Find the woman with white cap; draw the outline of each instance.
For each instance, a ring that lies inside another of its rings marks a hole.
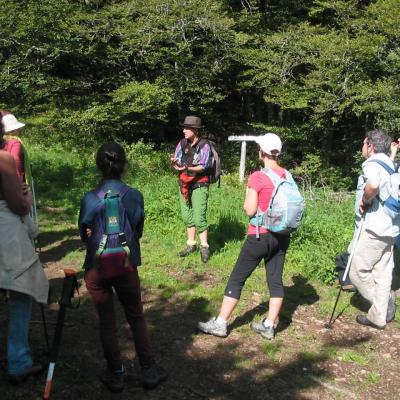
[[[27,186],[22,184],[17,174],[16,163],[12,156],[7,152],[2,150],[0,145],[0,289],[9,291],[9,314],[7,352],[7,366],[8,378],[12,383],[19,384],[26,380],[29,376],[37,374],[43,370],[43,366],[34,362],[29,344],[29,324],[31,316],[32,298],[41,303],[46,304],[49,284],[32,243],[34,232],[30,231],[31,226],[25,222],[33,201],[31,192]],[[2,140],[2,124],[0,124],[0,143]]]
[[[260,322],[252,322],[251,327],[255,332],[259,333],[267,339],[273,339],[283,301],[284,292],[282,278],[285,256],[290,240],[290,235],[276,235],[261,226],[259,228],[249,223],[247,233],[247,237],[227,284],[221,308],[218,316],[206,322],[198,322],[198,329],[203,332],[221,337],[227,336],[227,322],[238,302],[245,282],[263,259],[265,264],[267,280],[270,295],[268,316]],[[261,171],[257,171],[249,176],[246,196],[243,207],[245,212],[250,218],[255,216],[260,208],[262,213],[268,209],[274,189],[274,185],[269,177]],[[282,148],[282,143],[279,137],[273,133],[269,133],[255,139],[259,146],[259,158],[265,168],[272,169],[280,178],[285,178],[287,171],[278,165],[278,158]]]
[[[26,182],[29,183],[30,177],[30,170],[28,162],[27,155],[20,138],[19,139],[20,129],[26,125],[18,120],[10,111],[0,110],[0,115],[3,134],[6,135],[1,140],[2,142],[0,148],[10,153],[13,157],[16,163],[17,169],[17,173],[22,182]]]

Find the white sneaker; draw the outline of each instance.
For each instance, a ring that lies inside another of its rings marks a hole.
[[[217,318],[213,318],[206,322],[199,322],[198,325],[198,329],[203,332],[209,334],[220,337],[226,337],[227,335],[227,324],[219,323],[217,322]]]
[[[264,320],[257,322],[253,321],[251,324],[251,329],[255,332],[260,334],[265,338],[269,340],[271,340],[274,338],[275,332],[274,326],[270,326],[266,327],[264,324]]]

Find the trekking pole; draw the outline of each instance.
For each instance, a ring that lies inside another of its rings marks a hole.
[[[33,176],[32,164],[29,165],[30,171],[30,184],[32,193],[32,197],[33,201],[31,209],[31,215],[32,219],[36,226],[39,224],[37,210],[36,195]],[[50,349],[49,344],[49,340],[46,319],[43,304],[40,304],[41,315],[42,319],[45,337],[47,353],[49,353]],[[33,238],[33,245],[37,250],[40,255],[41,249],[37,237],[35,241]]]
[[[71,303],[75,290],[77,290],[77,282],[76,271],[73,269],[64,269],[65,276],[63,284],[62,293],[59,303],[60,307],[58,313],[52,347],[49,359],[49,366],[43,398],[45,400],[50,399],[54,371],[59,351],[64,321],[67,307],[72,307]]]
[[[35,223],[38,224],[37,206],[36,201],[36,196],[34,182],[33,177],[31,177],[31,184],[32,196],[33,200],[31,212],[32,218]]]
[[[40,307],[42,320],[44,332],[46,345],[47,355],[50,351],[49,340],[47,326],[46,319],[45,315],[44,308],[43,304],[40,303]]]
[[[346,279],[349,272],[354,253],[355,251],[356,245],[360,236],[365,217],[365,213],[364,213],[360,221],[359,226],[355,234],[353,242],[351,251],[347,262],[345,271],[342,278],[343,283]],[[340,288],[333,308],[329,321],[325,326],[326,329],[332,329],[333,327],[333,318],[339,299],[341,293],[343,289],[343,285],[339,280],[340,286]]]

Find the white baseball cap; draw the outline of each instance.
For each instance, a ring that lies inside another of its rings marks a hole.
[[[17,130],[25,126],[25,124],[18,121],[14,115],[12,114],[5,114],[1,120],[1,121],[3,128],[3,132],[6,133],[12,132]]]
[[[279,136],[273,133],[267,133],[267,134],[255,138],[256,143],[259,144],[260,147],[263,152],[270,155],[278,155],[281,153],[282,145],[281,138],[280,140]]]

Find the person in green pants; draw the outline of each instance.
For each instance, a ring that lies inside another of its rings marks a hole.
[[[200,254],[203,262],[207,262],[209,258],[208,229],[207,218],[207,210],[209,191],[209,177],[206,172],[211,161],[211,149],[209,144],[206,140],[201,138],[200,130],[202,126],[200,117],[193,116],[186,116],[182,124],[184,138],[180,140],[171,159],[172,164],[174,169],[179,172],[180,204],[182,217],[187,229],[187,245],[185,249],[179,253],[179,256],[185,257],[197,250],[196,241],[196,234],[197,232],[200,240]]]

